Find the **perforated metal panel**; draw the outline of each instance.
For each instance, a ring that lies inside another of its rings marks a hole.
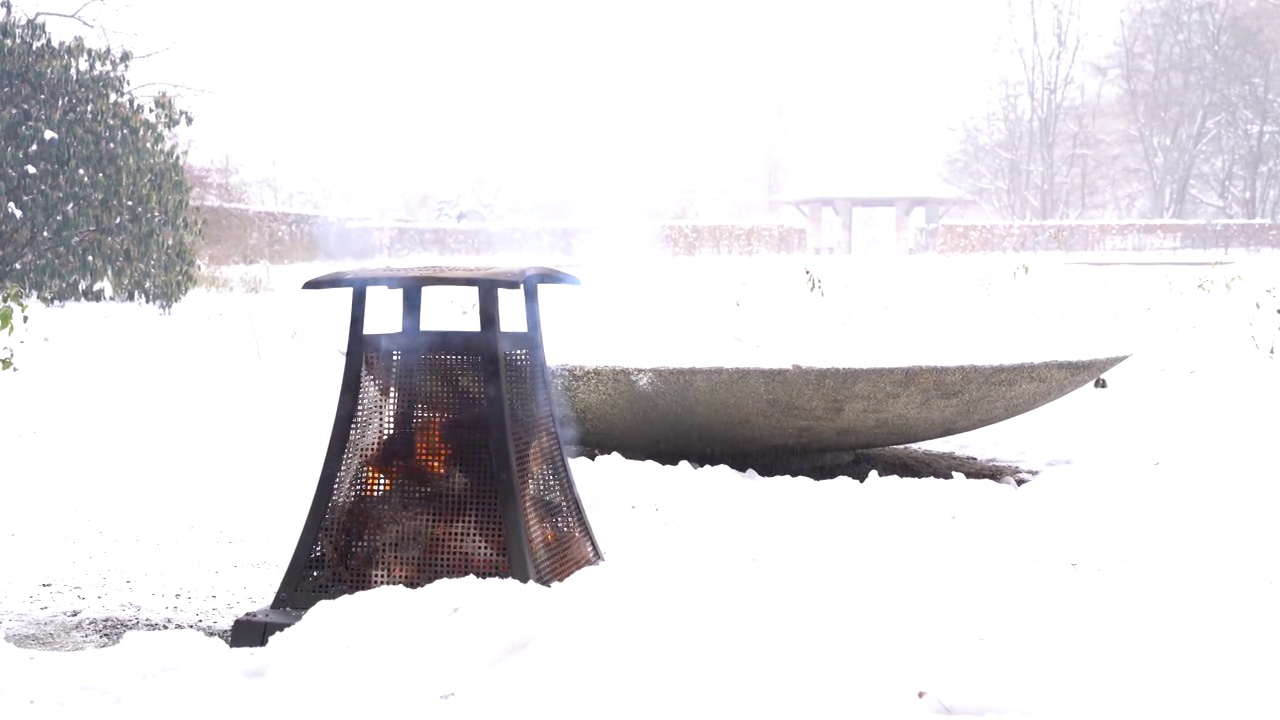
[[[556,582],[599,560],[599,554],[585,521],[585,514],[575,491],[555,425],[546,373],[539,353],[521,350],[504,352],[504,368],[518,491],[524,510],[524,516],[535,573],[545,582]]]
[[[510,575],[507,547],[493,457],[480,356],[443,353],[408,353],[397,350],[365,354],[358,400],[348,442],[331,498],[297,591],[334,596],[394,583],[415,587],[446,577]]]
[[[446,577],[509,577],[513,573],[493,438],[492,407],[487,403],[482,358],[478,354],[388,350],[365,353],[351,430],[326,511],[296,585],[283,594],[314,599],[333,597],[385,585],[418,587]],[[534,581],[556,582],[601,559],[572,482],[556,430],[545,369],[535,350],[505,351],[502,360],[514,470],[513,496],[526,531]],[[309,605],[286,596],[281,606]]]

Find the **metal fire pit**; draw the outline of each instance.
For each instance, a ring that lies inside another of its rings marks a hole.
[[[579,498],[557,432],[542,339],[537,290],[539,283],[579,284],[575,277],[549,268],[426,268],[343,271],[307,281],[303,289],[352,287],[352,304],[345,369],[332,436],[317,488],[296,549],[272,605],[236,620],[229,643],[234,647],[262,646],[270,635],[293,624],[316,602],[385,585],[423,586],[438,579],[463,576],[508,577],[549,585],[602,558]],[[477,286],[480,331],[421,331],[422,289],[440,285]],[[399,333],[364,334],[366,289],[372,285],[402,289],[402,327]],[[498,289],[524,289],[527,331],[501,332],[498,314]]]

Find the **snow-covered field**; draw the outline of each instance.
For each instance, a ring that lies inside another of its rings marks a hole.
[[[324,454],[341,370],[347,292],[295,289],[326,266],[228,269],[232,280],[258,273],[271,289],[260,293],[196,292],[165,317],[152,308],[108,305],[37,309],[17,355],[20,372],[0,377],[0,624],[0,718],[254,717],[270,712],[339,718],[349,713],[491,718],[508,711],[565,718],[694,717],[899,718],[951,713],[1046,718],[1276,718],[1275,678],[1280,676],[1280,492],[1273,457],[1280,365],[1266,355],[1279,326],[1276,257],[1232,255],[1235,264],[1215,267],[1079,267],[1055,257],[763,258],[565,262],[586,285],[543,290],[548,355],[554,361],[642,365],[927,364],[1012,361],[1132,352],[1101,391],[1088,387],[1024,417],[923,446],[1018,463],[1041,473],[1021,489],[980,480],[882,477],[821,481],[602,458],[571,463],[606,561],[550,588],[499,580],[446,580],[418,590],[385,588],[321,604],[264,649],[235,650],[195,629],[127,633],[116,646],[59,652],[32,647],[73,649],[87,626],[226,629],[236,616],[269,603],[297,537]],[[468,302],[447,293],[434,307],[441,322],[470,322]],[[370,324],[398,324],[384,297]],[[809,291],[806,266],[821,280],[823,294]]]

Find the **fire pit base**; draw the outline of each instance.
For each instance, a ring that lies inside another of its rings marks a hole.
[[[276,609],[268,607],[257,611],[250,612],[236,620],[232,627],[229,643],[231,647],[259,647],[264,645],[270,636],[295,624],[303,617],[304,612],[285,609]]]

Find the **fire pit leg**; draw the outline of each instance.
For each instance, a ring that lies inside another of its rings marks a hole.
[[[234,622],[229,642],[231,647],[262,647],[271,635],[298,622],[306,611],[290,609],[286,603],[289,598],[287,590],[303,573],[304,553],[310,551],[310,542],[317,534],[333,496],[334,482],[339,472],[345,450],[349,442],[362,380],[364,325],[367,296],[366,287],[353,288],[344,371],[334,423],[320,479],[298,543],[273,604],[265,608],[248,613]]]
[[[508,388],[503,366],[503,354],[500,347],[497,287],[480,287],[478,307],[481,327],[480,331],[486,341],[482,361],[482,375],[489,422],[489,434],[493,439],[492,454],[499,501],[502,511],[502,521],[506,532],[511,576],[526,583],[534,577],[533,561],[529,551],[529,535],[523,519],[522,504],[517,492],[516,452],[512,442],[510,407],[507,402]]]
[[[295,624],[303,617],[303,611],[279,610],[270,607],[251,612],[240,618],[233,624],[229,645],[234,648],[264,646],[270,636]]]
[[[602,558],[564,456],[543,349],[537,290],[537,282],[577,283],[576,278],[547,268],[424,268],[336,273],[309,281],[303,288],[352,287],[353,294],[344,377],[327,455],[298,544],[271,607],[243,615],[232,628],[232,647],[262,646],[271,635],[294,624],[317,602],[385,585],[423,586],[438,579],[467,576],[503,577],[552,585]],[[421,292],[426,285],[466,285],[478,288],[480,332],[422,331]],[[363,330],[366,286],[398,287],[404,292],[402,321],[399,333],[366,335]],[[523,332],[502,332],[499,320],[498,289],[524,289],[527,329]]]

